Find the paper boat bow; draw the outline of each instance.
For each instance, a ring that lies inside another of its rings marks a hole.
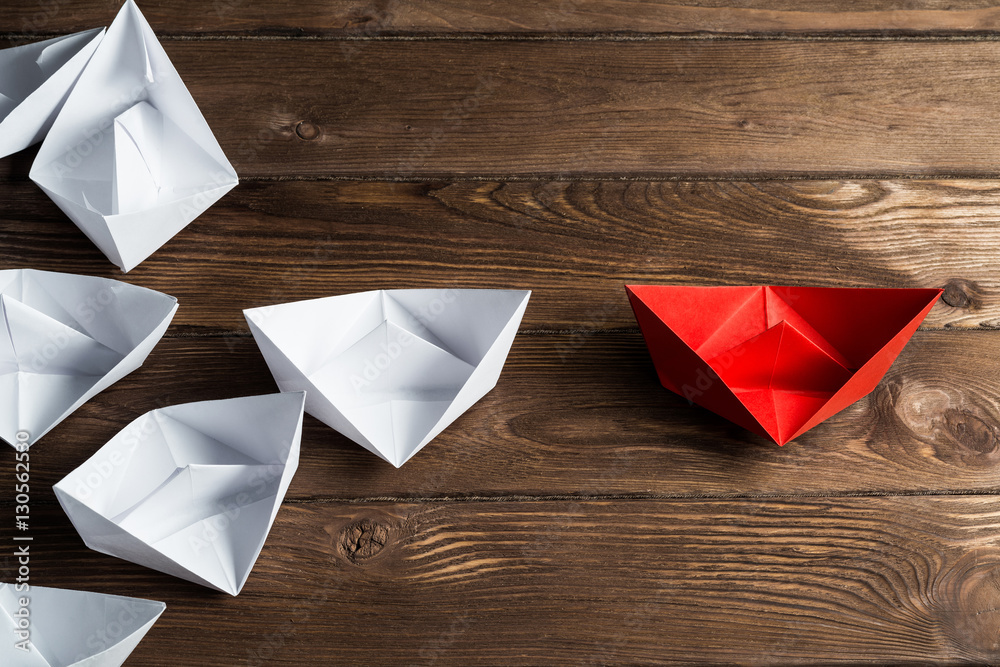
[[[30,172],[30,176],[98,247],[125,272],[131,270],[237,184],[237,176],[188,91],[133,0],[126,2],[87,64],[42,145]]]
[[[41,140],[49,129],[80,74],[99,44],[104,34],[104,29],[96,29],[0,51],[0,158],[21,150]]]
[[[14,585],[3,583],[0,587],[0,632],[5,638],[0,644],[0,664],[10,667],[120,667],[165,610],[166,605],[161,602],[81,591],[50,588],[31,585],[30,590],[18,592]],[[21,623],[26,618],[31,639],[21,644]],[[27,607],[20,604],[25,598],[28,602]]]
[[[526,307],[531,292],[499,290],[448,290],[419,289],[373,291],[244,310],[250,329],[279,387],[283,390],[307,390],[306,411],[397,467],[405,462],[495,386]]]
[[[663,386],[782,446],[873,390],[943,291],[938,289],[864,289],[804,287],[722,287],[626,286],[630,302]]]
[[[236,596],[241,591],[262,548],[298,464],[305,395],[300,392],[191,403],[154,410],[136,419],[89,459],[54,486],[57,498],[86,544],[95,550]]]
[[[26,269],[0,271],[0,437],[13,446],[30,446],[90,398],[139,367],[166,330],[177,308],[176,298],[155,291],[108,279]]]

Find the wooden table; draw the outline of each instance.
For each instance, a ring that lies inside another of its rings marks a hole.
[[[122,276],[27,177],[34,149],[0,161],[0,256],[4,268],[23,266],[112,277],[175,295],[182,304],[171,328],[141,369],[94,398],[32,448],[34,583],[157,599],[169,606],[127,665],[560,664],[1000,663],[1000,259],[1000,6],[978,0],[847,1],[721,0],[400,1],[144,0],[141,7],[243,180],[241,185],[133,271]],[[498,386],[399,471],[310,417],[305,421],[301,465],[243,594],[232,598],[86,549],[49,488],[139,414],[168,404],[272,392],[276,387],[240,313],[246,307],[373,289],[434,286],[532,289],[534,293]],[[624,293],[624,283],[944,287],[944,295],[874,393],[781,449],[660,388]],[[5,3],[0,18],[4,46],[110,23],[118,1],[33,0]],[[5,452],[0,480],[4,511],[13,513],[13,451]],[[12,521],[2,520],[3,578],[13,577]]]

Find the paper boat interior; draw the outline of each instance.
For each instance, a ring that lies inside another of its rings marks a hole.
[[[245,311],[250,328],[281,390],[307,390],[306,411],[398,468],[490,390],[496,383],[528,302],[530,292],[501,290],[417,290],[373,291],[258,308]]]

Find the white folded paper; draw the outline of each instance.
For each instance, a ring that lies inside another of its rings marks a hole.
[[[109,279],[26,269],[0,270],[0,309],[3,317],[0,329],[0,437],[14,447],[30,446],[89,399],[140,366],[164,333],[177,309],[177,300],[169,295]]]
[[[398,468],[495,386],[526,307],[530,291],[463,289],[419,289],[371,291],[244,310],[250,329],[278,385],[284,391],[307,390],[306,411]]]
[[[125,272],[131,270],[236,185],[238,178],[197,106],[133,0],[127,1],[100,43],[51,128],[32,167],[30,176],[102,251]]]
[[[7,667],[120,667],[167,607],[161,602],[81,591],[32,586],[27,590],[17,590],[13,584],[0,583],[0,665]]]
[[[77,80],[104,35],[104,28],[99,28],[0,51],[0,158],[21,150],[43,139]]]
[[[182,404],[152,411],[133,421],[89,459],[54,486],[56,497],[89,548],[236,596],[241,591],[260,552],[298,464],[305,394],[298,392]]]

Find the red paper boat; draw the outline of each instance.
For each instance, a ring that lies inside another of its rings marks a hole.
[[[866,395],[874,389],[943,291],[938,289],[888,289],[752,286],[730,287],[625,286],[661,383],[667,388],[745,428],[769,438],[781,446]]]

